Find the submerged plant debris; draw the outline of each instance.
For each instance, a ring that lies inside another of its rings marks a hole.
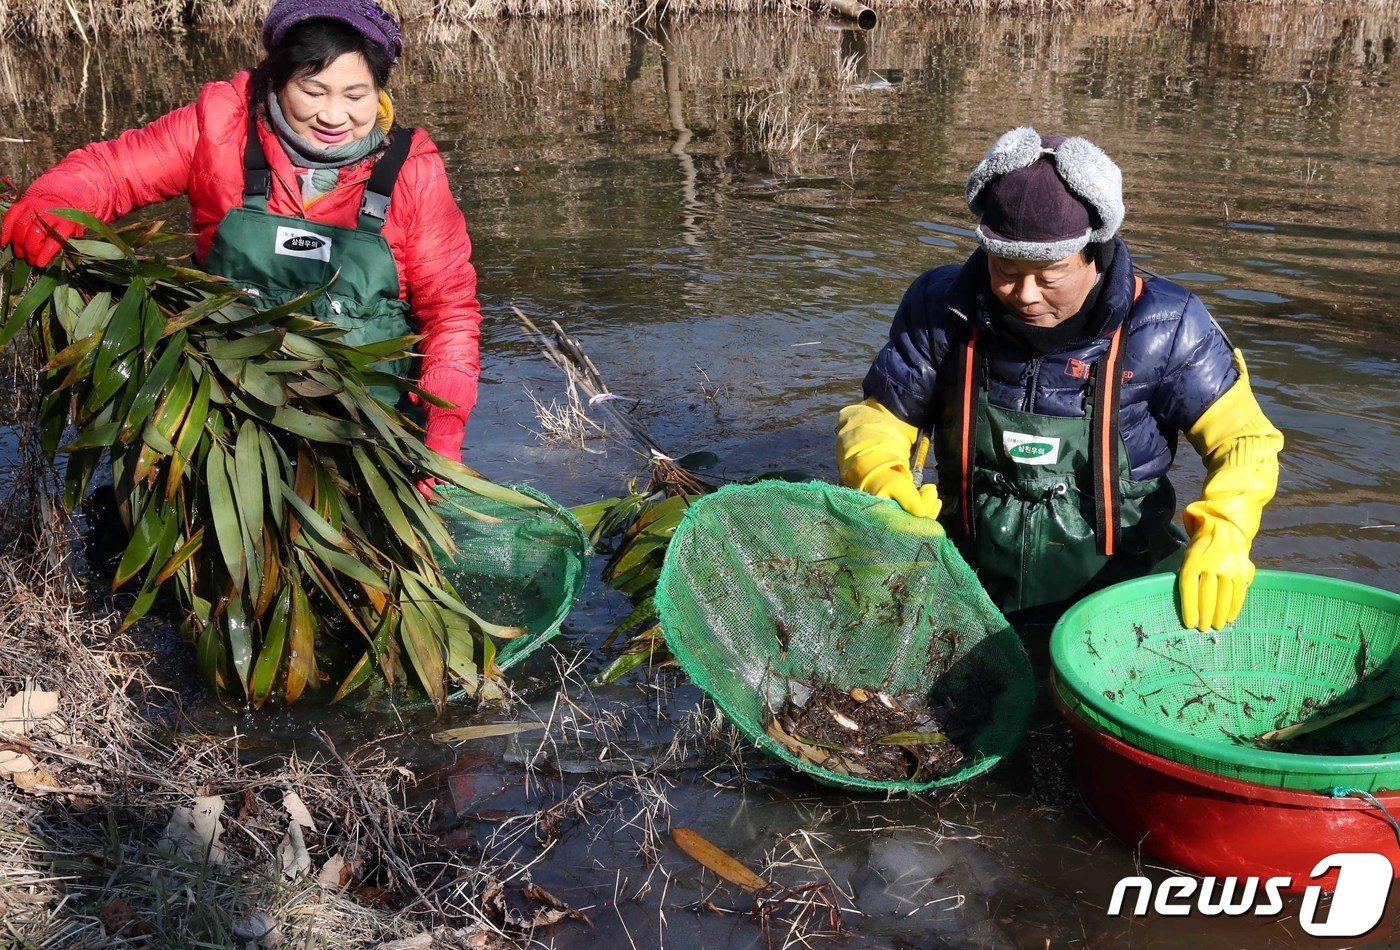
[[[955,708],[949,703],[933,703],[909,691],[893,694],[857,687],[846,691],[828,683],[790,693],[768,726],[769,735],[803,759],[818,766],[877,781],[926,781],[949,775],[966,763],[968,756],[949,735]]]

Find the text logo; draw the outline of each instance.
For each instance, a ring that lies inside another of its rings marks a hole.
[[[1145,877],[1135,876],[1122,879],[1115,886],[1108,910],[1109,917],[1126,913],[1138,917],[1146,916],[1149,910],[1163,916],[1185,916],[1196,913],[1206,916],[1275,916],[1285,909],[1281,892],[1292,885],[1292,877],[1198,878],[1174,875],[1157,884]],[[1334,870],[1338,872],[1333,898],[1324,919],[1318,919],[1322,886],[1314,884],[1305,889],[1298,917],[1305,933],[1317,937],[1359,937],[1373,930],[1383,916],[1395,870],[1384,854],[1344,852],[1327,856],[1313,868],[1308,878],[1316,879]],[[1127,906],[1130,892],[1134,894],[1131,906]]]
[[[1061,440],[1057,437],[1040,437],[1007,431],[1003,433],[1003,445],[1008,457],[1021,464],[1036,465],[1049,465],[1058,461],[1061,448]]]
[[[281,255],[329,261],[332,242],[329,238],[310,232],[288,227],[278,226],[275,239],[275,252]]]

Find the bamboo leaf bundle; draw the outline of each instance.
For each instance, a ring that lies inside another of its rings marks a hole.
[[[452,587],[432,554],[457,550],[440,516],[416,489],[416,479],[430,475],[485,498],[529,508],[541,504],[428,450],[401,416],[368,391],[388,385],[439,406],[442,401],[376,365],[411,355],[416,336],[358,347],[343,343],[344,330],[301,312],[316,293],[264,310],[226,281],[167,260],[158,249],[170,236],[151,223],[115,230],[84,212],[59,213],[89,229],[42,272],[0,250],[0,348],[28,328],[45,357],[36,425],[45,458],[66,454],[62,501],[72,511],[105,461],[111,469],[119,512],[131,534],[113,581],[136,590],[124,626],[145,617],[161,590],[172,587],[185,614],[184,628],[203,674],[216,687],[259,706],[276,697],[290,705],[323,681],[332,681],[336,701],[378,677],[392,686],[415,684],[441,708],[453,679],[473,689],[495,674],[493,632],[514,633],[480,618]]]

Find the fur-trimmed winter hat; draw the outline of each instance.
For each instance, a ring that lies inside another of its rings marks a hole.
[[[1024,125],[1001,136],[968,178],[965,195],[968,206],[979,220],[976,232],[980,244],[988,253],[1007,258],[1037,261],[1059,260],[1085,248],[1089,244],[1111,240],[1124,219],[1121,170],[1101,149],[1082,137],[1042,136],[1033,128]]]

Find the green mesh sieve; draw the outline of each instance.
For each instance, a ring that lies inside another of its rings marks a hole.
[[[1222,631],[1204,634],[1180,626],[1172,575],[1156,575],[1113,586],[1076,603],[1058,622],[1050,642],[1056,689],[1072,710],[1099,728],[1145,751],[1220,775],[1289,789],[1322,790],[1339,784],[1371,792],[1400,786],[1400,595],[1337,579],[1274,571],[1258,571],[1238,620]],[[1388,692],[1397,696],[1287,744],[1288,751],[1277,751],[1253,741],[1266,732],[1347,709]]]
[[[909,517],[894,503],[825,483],[766,482],[725,488],[692,504],[671,540],[655,596],[667,643],[685,672],[744,734],[764,750],[827,784],[867,790],[922,791],[963,781],[991,769],[1020,742],[1034,704],[1034,676],[1019,639],[934,521]],[[910,690],[984,709],[983,724],[964,745],[970,760],[961,771],[929,782],[875,781],[821,768],[800,759],[766,733],[770,712],[783,701],[792,680],[895,691]]]
[[[510,485],[515,490],[546,504],[543,508],[523,509],[486,499],[454,486],[439,486],[434,503],[460,551],[450,560],[441,551],[435,552],[449,580],[475,612],[491,622],[524,627],[527,633],[498,644],[497,665],[506,669],[538,648],[557,632],[585,581],[588,538],[574,516],[542,493],[525,485]]]

